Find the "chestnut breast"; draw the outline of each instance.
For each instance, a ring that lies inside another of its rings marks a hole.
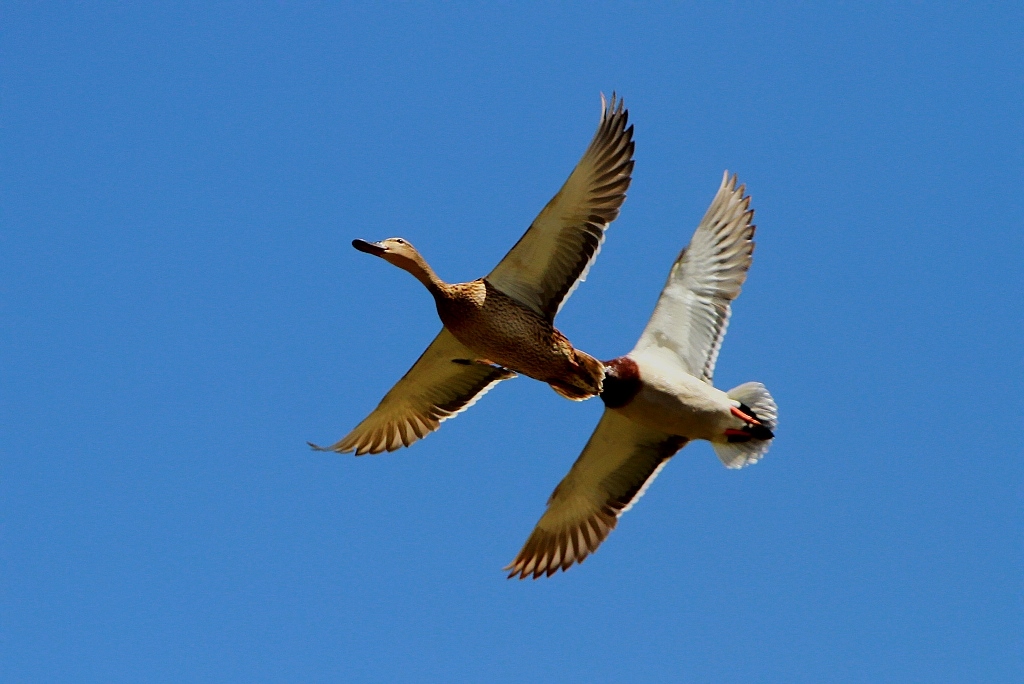
[[[616,409],[627,405],[639,392],[643,385],[637,363],[628,357],[623,356],[604,363],[606,370],[601,398],[605,405],[609,408]]]

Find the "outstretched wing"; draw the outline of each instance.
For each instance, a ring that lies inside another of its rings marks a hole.
[[[544,574],[551,575],[560,568],[564,571],[575,562],[581,562],[600,545],[617,523],[617,519],[639,499],[664,465],[686,443],[687,439],[642,427],[615,411],[606,409],[591,438],[569,472],[552,493],[546,510],[515,560],[504,569],[510,570],[510,578],[518,575],[521,580],[532,574],[535,579]]]
[[[609,107],[602,98],[602,117],[596,133],[586,152],[562,188],[538,215],[526,233],[486,278],[493,286],[552,321],[566,299],[585,277],[602,244],[606,228],[618,215],[631,179],[634,147],[632,140],[633,126],[626,127],[629,112],[613,96]]]
[[[754,211],[749,209],[750,197],[744,197],[745,186],[736,187],[736,175],[731,177],[725,172],[720,189],[688,245],[674,263],[653,314],[630,356],[634,358],[654,357],[654,363],[677,360],[692,375],[711,384],[718,355],[727,327],[731,311],[731,302],[739,295],[752,260],[755,226],[751,223]]]
[[[458,341],[445,327],[406,374],[384,397],[376,409],[343,439],[328,447],[311,446],[318,450],[343,453],[353,451],[358,455],[373,454],[409,446],[437,429],[441,423],[469,407],[499,381],[514,377],[516,373],[500,367],[477,361],[474,353]]]

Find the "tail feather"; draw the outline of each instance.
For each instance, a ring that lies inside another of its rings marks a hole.
[[[740,402],[745,413],[758,420],[764,426],[759,430],[756,425],[751,431],[751,440],[743,442],[712,442],[716,454],[727,468],[740,468],[756,462],[766,454],[772,442],[772,438],[765,439],[761,436],[773,435],[777,425],[778,410],[776,403],[762,383],[748,382],[730,390],[727,394],[730,398]]]
[[[595,358],[579,350],[575,350],[576,358],[576,362],[583,370],[587,376],[588,384],[593,390],[595,395],[599,395],[603,389],[603,382],[605,375],[605,368],[603,363]]]
[[[556,393],[565,398],[574,401],[582,401],[590,398],[594,395],[588,391],[580,389],[572,385],[567,384],[560,381],[549,381],[549,385]]]
[[[603,389],[603,382],[605,374],[605,369],[603,363],[591,356],[579,350],[573,350],[575,355],[574,362],[576,369],[576,383],[572,383],[559,379],[549,380],[548,382],[552,389],[565,398],[576,401],[581,401],[600,394]]]

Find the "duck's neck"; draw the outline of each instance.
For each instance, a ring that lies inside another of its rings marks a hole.
[[[410,273],[418,280],[436,297],[443,295],[449,285],[439,278],[423,257],[417,253],[413,258],[406,259],[397,265]]]

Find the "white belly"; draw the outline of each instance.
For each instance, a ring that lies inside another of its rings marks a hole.
[[[742,427],[742,422],[731,414],[732,400],[722,391],[713,387],[677,368],[653,370],[640,365],[640,373],[643,385],[639,393],[627,404],[618,410],[639,424],[671,434],[684,436],[690,439],[723,440],[725,429]]]

